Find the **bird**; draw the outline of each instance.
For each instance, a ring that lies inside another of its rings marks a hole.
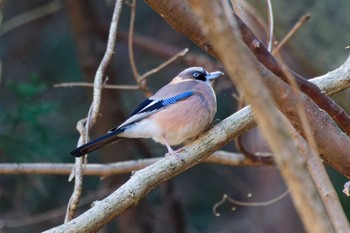
[[[78,147],[71,152],[72,156],[79,157],[116,142],[123,138],[151,138],[155,141],[166,146],[168,153],[165,155],[172,154],[179,158],[178,153],[172,147],[192,140],[208,129],[211,125],[217,110],[216,96],[212,86],[212,81],[225,74],[221,71],[209,72],[202,67],[191,67],[182,71],[169,83],[160,89],[151,97],[145,100],[130,114],[129,118],[117,127],[110,129],[107,134]]]

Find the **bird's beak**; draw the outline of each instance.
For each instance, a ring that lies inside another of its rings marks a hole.
[[[209,80],[211,80],[219,77],[223,75],[224,75],[224,73],[220,71],[214,71],[216,72],[212,72],[207,75],[206,74],[206,79]]]

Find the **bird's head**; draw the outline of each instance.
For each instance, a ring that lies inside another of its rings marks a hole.
[[[177,77],[182,79],[183,80],[198,80],[203,81],[209,83],[214,79],[219,77],[223,75],[224,73],[220,71],[217,71],[209,73],[208,71],[201,67],[191,67],[186,69],[179,74],[178,73]]]

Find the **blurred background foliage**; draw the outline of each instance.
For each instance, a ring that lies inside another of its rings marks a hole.
[[[0,32],[0,161],[17,163],[24,162],[74,162],[69,153],[76,145],[78,137],[75,127],[77,120],[86,116],[92,96],[92,89],[83,87],[53,88],[54,84],[64,82],[91,81],[104,52],[114,1],[82,0],[51,1],[43,0],[0,0],[1,25]],[[220,217],[214,217],[212,207],[225,193],[240,201],[266,201],[279,195],[287,189],[275,167],[231,167],[203,164],[193,168],[154,190],[137,206],[127,211],[104,228],[100,232],[186,232],[190,233],[201,232],[304,232],[303,228],[289,197],[265,207],[248,207],[236,206],[234,212],[231,204],[227,203],[219,207]],[[349,45],[350,31],[350,2],[345,0],[305,0],[291,1],[273,1],[276,40],[280,40],[304,12],[310,12],[311,18],[283,49],[283,55],[288,65],[305,77],[317,76],[339,66],[349,54],[344,48]],[[62,223],[67,203],[73,188],[73,183],[67,182],[67,176],[24,175],[1,175],[0,180],[0,232],[38,232]],[[176,52],[186,47],[190,48],[190,53],[210,59],[214,65],[211,69],[223,68],[180,34],[175,31],[158,15],[142,1],[138,1],[135,25],[135,36],[141,41],[152,40],[157,46],[151,48],[135,42],[135,59],[141,74],[154,67]],[[121,122],[144,97],[141,91],[104,90],[100,117],[92,132],[93,138],[104,133]],[[149,140],[133,140],[129,139],[90,155],[89,162],[110,162],[154,156],[163,156],[167,149]],[[128,58],[127,35],[129,27],[130,8],[124,4],[120,22],[120,28],[115,56],[108,70],[109,84],[135,84]],[[79,212],[85,211],[94,200],[103,198],[128,179],[128,175],[113,177],[84,177],[83,202]],[[237,107],[232,94],[236,91],[224,77],[215,84],[218,98],[218,121],[235,112]],[[166,83],[175,75],[189,65],[183,58],[148,79],[148,86],[153,92]],[[348,216],[350,216],[349,202],[341,192],[345,179],[335,171],[328,169]],[[350,111],[349,90],[334,96],[338,103]],[[251,5],[266,18],[266,1],[250,0]],[[48,11],[44,16],[18,25],[21,19],[28,19],[28,13],[37,14]],[[233,143],[223,149],[235,150]]]

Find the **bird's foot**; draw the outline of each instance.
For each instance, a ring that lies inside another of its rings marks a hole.
[[[176,157],[179,161],[184,162],[184,159],[181,158],[179,154],[179,152],[183,151],[182,150],[181,148],[177,150],[176,151],[172,150],[165,154],[165,156],[171,156],[171,155]]]

